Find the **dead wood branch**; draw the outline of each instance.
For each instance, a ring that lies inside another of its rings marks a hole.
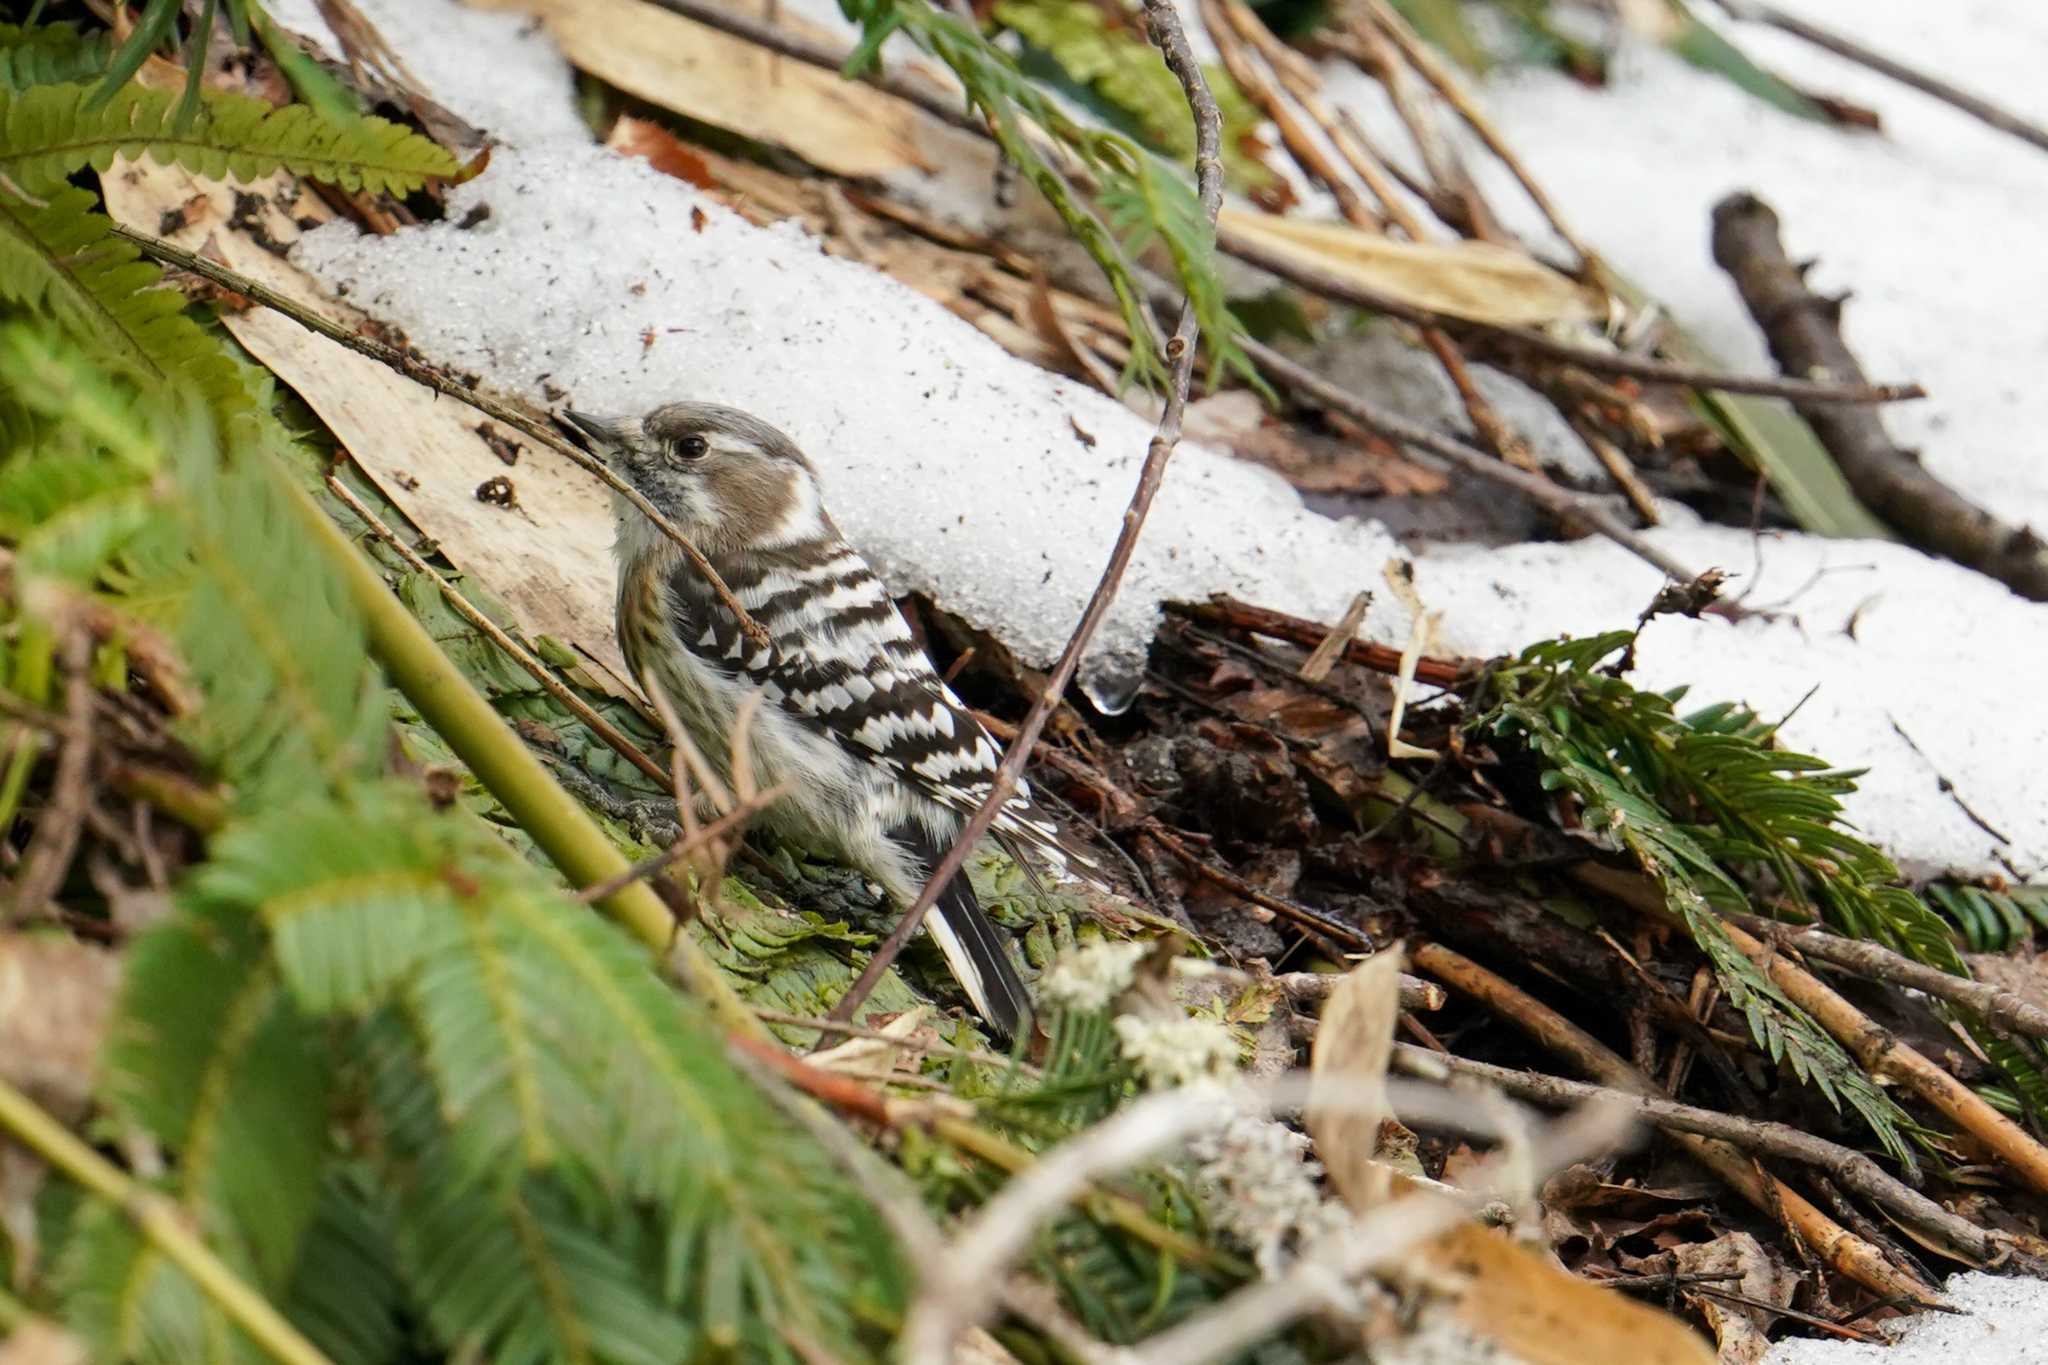
[[[1943,484],[1891,440],[1878,413],[1870,408],[1797,399],[1797,404],[1859,498],[1914,544],[1987,574],[2034,601],[2048,601],[2048,544],[2027,527],[2013,528]],[[1776,213],[1753,194],[1739,193],[1722,200],[1712,211],[1714,260],[1729,274],[1782,369],[1793,375],[1821,375],[1852,383],[1861,382],[1862,371],[1839,331],[1842,298],[1821,297],[1806,286],[1805,267],[1795,265],[1785,254]]]
[[[1329,629],[1313,621],[1219,595],[1203,603],[1168,603],[1165,608],[1168,612],[1217,626],[1283,641],[1313,651],[1331,638]],[[1479,665],[1473,661],[1427,657],[1419,658],[1414,672],[1417,680],[1441,687],[1457,687],[1475,678]],[[1355,640],[1345,642],[1341,655],[1346,662],[1391,676],[1400,669],[1401,651],[1387,645]]]
[[[1721,1139],[1745,1150],[1813,1165],[1900,1219],[1937,1237],[1970,1262],[1980,1265],[1996,1262],[2004,1253],[1991,1234],[1889,1175],[1867,1154],[1824,1140],[1791,1125],[1730,1115],[1645,1094],[1484,1063],[1397,1042],[1395,1049],[1396,1064],[1412,1075],[1429,1079],[1446,1073],[1481,1080],[1517,1098],[1555,1107],[1583,1103],[1605,1094],[1626,1102],[1644,1121],[1667,1131]]]
[[[1835,1270],[1886,1298],[1902,1295],[1917,1302],[1936,1299],[1935,1289],[1888,1261],[1878,1248],[1847,1230],[1786,1184],[1762,1171],[1751,1156],[1723,1140],[1686,1133],[1672,1133],[1671,1140],[1712,1171],[1761,1212],[1781,1224]],[[1426,942],[1410,949],[1414,965],[1479,1001],[1497,1016],[1584,1072],[1615,1088],[1666,1099],[1657,1084],[1575,1024],[1494,973],[1440,945]]]
[[[1789,956],[1749,933],[1742,925],[1723,916],[1723,927],[1733,943],[1762,968],[1793,1003],[1810,1014],[1873,1076],[1887,1076],[1901,1083],[1976,1139],[2034,1189],[2048,1191],[2048,1150],[1947,1071],[1879,1025]],[[1642,874],[1589,861],[1575,865],[1569,874],[1582,884],[1604,892],[1637,909],[1661,919],[1671,917],[1661,892]]]
[[[1735,914],[1727,917],[1759,937],[1865,978],[1918,990],[1980,1014],[1991,1023],[2034,1037],[2048,1038],[2048,1012],[1993,984],[1955,975],[1910,960],[1876,943],[1842,936],[1822,929],[1792,926],[1750,915]]]
[[[876,948],[862,972],[830,1015],[836,1020],[850,1019],[923,921],[924,916],[1002,810],[1054,707],[1059,704],[1086,648],[1119,589],[1167,465],[1178,444],[1198,349],[1199,328],[1193,299],[1182,301],[1178,323],[1164,350],[1172,369],[1164,412],[1152,438],[1109,561],[1070,638],[992,780],[990,790],[889,937]],[[1197,129],[1196,169],[1200,201],[1205,218],[1213,227],[1222,202],[1221,117],[1171,0],[1144,0],[1149,34],[1183,88]]]

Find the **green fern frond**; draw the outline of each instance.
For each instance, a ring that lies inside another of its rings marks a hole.
[[[124,1212],[103,1203],[89,1203],[80,1209],[57,1266],[55,1292],[66,1325],[90,1346],[93,1360],[138,1365],[189,1365],[196,1361],[257,1364],[246,1343],[214,1302],[144,1239]]]
[[[134,942],[126,958],[123,991],[106,1057],[103,1095],[115,1108],[176,1153],[176,1196],[215,1249],[229,1249],[267,1286],[282,1285],[295,1260],[318,1193],[326,1145],[327,1066],[324,1051],[282,987],[259,926],[240,915],[195,910],[162,919]]]
[[[415,789],[377,785],[332,808],[281,807],[222,836],[194,891],[207,905],[253,912],[271,926],[282,974],[305,1009],[359,1014],[385,1006],[392,1015],[375,1094],[390,1131],[435,1173],[402,1209],[403,1234],[423,1266],[462,1263],[485,1248],[507,1256],[506,1276],[568,1276],[545,1318],[466,1323],[520,1359],[519,1343],[568,1329],[565,1304],[582,1301],[572,1267],[551,1267],[554,1256],[588,1257],[575,1228],[558,1228],[532,1200],[536,1189],[577,1189],[580,1206],[640,1211],[603,1224],[609,1235],[645,1224],[650,1234],[647,1293],[718,1340],[728,1326],[749,1351],[768,1350],[778,1322],[842,1351],[860,1350],[848,1302],[894,1262],[887,1235],[822,1154],[726,1061],[718,1037],[619,931],[540,882],[538,873],[458,812],[429,818]],[[477,1227],[480,1208],[499,1211],[488,1227]]]
[[[1632,633],[1617,632],[1580,641],[1553,641],[1534,646],[1487,679],[1472,727],[1526,743],[1545,765],[1542,785],[1577,797],[1585,831],[1630,854],[1663,892],[1668,907],[1687,927],[1765,1053],[1838,1107],[1845,1103],[1863,1118],[1886,1151],[1910,1170],[1916,1165],[1904,1136],[1913,1122],[1855,1061],[1732,942],[1712,907],[1747,908],[1751,898],[1736,874],[1743,867],[1769,867],[1784,885],[1811,887],[1815,903],[1864,912],[1862,928],[1889,927],[1904,942],[1918,918],[1862,879],[1891,869],[1887,861],[1836,823],[1846,777],[1813,758],[1768,749],[1769,732],[1725,711],[1709,712],[1702,730],[1676,717],[1672,697],[1645,692],[1595,670],[1599,662],[1627,648]]]
[[[649,1291],[643,1269],[619,1251],[614,1240],[580,1220],[571,1201],[539,1180],[491,1197],[459,1185],[437,1185],[429,1166],[406,1209],[400,1247],[409,1287],[422,1298],[429,1323],[442,1340],[490,1342],[488,1358],[504,1365],[553,1365],[557,1362],[589,1362],[593,1365],[666,1365],[710,1357],[694,1325],[666,1309]]]
[[[85,165],[105,172],[117,156],[149,156],[163,164],[176,163],[205,178],[254,180],[280,169],[354,189],[405,195],[431,178],[455,175],[460,167],[447,151],[403,126],[366,114],[344,123],[324,119],[302,104],[279,108],[242,96],[205,92],[194,116],[181,127],[176,118],[176,95],[129,85],[95,106],[95,87],[69,83],[36,86],[20,92],[0,91],[0,172],[31,197],[52,191]]]
[[[29,26],[0,24],[0,89],[20,91],[36,85],[82,81],[100,76],[109,64],[111,49],[104,32],[85,33],[71,23],[46,23]]]
[[[279,1308],[337,1365],[393,1365],[406,1339],[399,1317],[405,1293],[398,1273],[393,1202],[363,1163],[331,1169],[320,1189],[318,1203],[289,1286],[279,1298]]]
[[[1183,163],[1190,163],[1197,147],[1193,120],[1182,89],[1156,49],[1135,32],[1115,24],[1106,9],[1088,0],[1005,0],[992,10],[993,19],[1045,53],[1074,83],[1089,89],[1138,129],[1152,148]],[[1276,182],[1271,168],[1243,150],[1264,119],[1221,66],[1208,66],[1203,72],[1220,111],[1223,157],[1231,184],[1242,190],[1255,190]]]
[[[1213,358],[1212,372],[1256,376],[1238,340],[1244,333],[1224,304],[1222,284],[1216,273],[1213,238],[1190,183],[1157,156],[1124,134],[1082,123],[1018,70],[1014,61],[971,25],[923,0],[840,0],[841,13],[863,27],[862,40],[846,64],[848,76],[870,69],[887,39],[900,31],[945,63],[962,82],[970,108],[986,117],[1005,157],[1038,189],[1103,272],[1124,317],[1132,348],[1125,376],[1156,386],[1164,381],[1165,366],[1153,339],[1153,325],[1127,248],[1075,194],[1025,124],[1035,124],[1096,174],[1103,202],[1126,233],[1142,239],[1155,234],[1163,241],[1191,301]]]
[[[157,286],[162,272],[111,231],[111,221],[96,210],[96,198],[87,191],[65,187],[35,205],[0,187],[0,300],[51,318],[74,339],[145,382],[200,398],[224,425],[234,426],[255,409],[243,372],[185,312],[183,295]]]

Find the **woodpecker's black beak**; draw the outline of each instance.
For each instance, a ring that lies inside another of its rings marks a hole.
[[[601,454],[619,444],[619,435],[613,427],[601,419],[565,408],[559,413],[551,414],[551,419],[573,445],[594,454]]]

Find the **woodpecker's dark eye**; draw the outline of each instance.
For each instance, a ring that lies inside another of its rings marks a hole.
[[[707,439],[701,435],[692,434],[683,436],[676,442],[675,449],[678,455],[684,460],[695,460],[704,456],[709,448]]]

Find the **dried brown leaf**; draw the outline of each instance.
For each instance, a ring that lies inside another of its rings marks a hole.
[[[1560,321],[1595,322],[1603,315],[1596,295],[1566,276],[1519,252],[1486,242],[1422,243],[1382,237],[1343,223],[1299,220],[1225,207],[1219,225],[1310,268],[1343,276],[1356,284],[1415,307],[1458,318],[1504,326],[1538,326]]]
[[[119,960],[104,949],[53,935],[0,933],[0,1078],[21,1089],[67,1122],[83,1116],[92,1092],[95,1061],[119,978]]]
[[[1792,1268],[1773,1256],[1748,1232],[1735,1232],[1704,1243],[1687,1243],[1672,1250],[1671,1267],[1679,1275],[1736,1275],[1735,1279],[1718,1281],[1712,1286],[1760,1303],[1790,1307],[1799,1280]],[[1689,1294],[1716,1335],[1720,1365],[1760,1365],[1770,1349],[1766,1332],[1777,1316],[1765,1310],[1703,1293]]]
[[[987,144],[879,92],[636,0],[488,0],[487,8],[515,10],[538,17],[574,65],[612,85],[672,112],[785,148],[828,172],[855,179],[965,165],[993,170],[995,156]],[[776,19],[781,26],[830,38],[785,10]]]
[[[0,1365],[87,1365],[90,1358],[85,1344],[63,1328],[45,1319],[31,1317],[19,1324],[0,1344]]]
[[[1426,1257],[1434,1270],[1455,1276],[1465,1285],[1456,1309],[1460,1321],[1472,1332],[1496,1342],[1507,1355],[1529,1365],[1582,1365],[1596,1361],[1627,1362],[1631,1365],[1714,1365],[1715,1354],[1697,1334],[1668,1314],[1571,1275],[1552,1260],[1489,1229],[1465,1223],[1429,1246]]]
[[[1312,1053],[1313,1091],[1304,1119],[1333,1185],[1353,1211],[1363,1212],[1385,1201],[1393,1178],[1387,1168],[1374,1161],[1381,1125],[1391,1112],[1383,1096],[1399,1005],[1403,952],[1398,946],[1373,955],[1349,972],[1325,1002]],[[1330,1102],[1341,1090],[1343,1104]]]
[[[624,155],[644,159],[657,170],[706,190],[718,190],[720,185],[703,155],[654,122],[623,114],[616,121],[606,141],[608,147]]]

